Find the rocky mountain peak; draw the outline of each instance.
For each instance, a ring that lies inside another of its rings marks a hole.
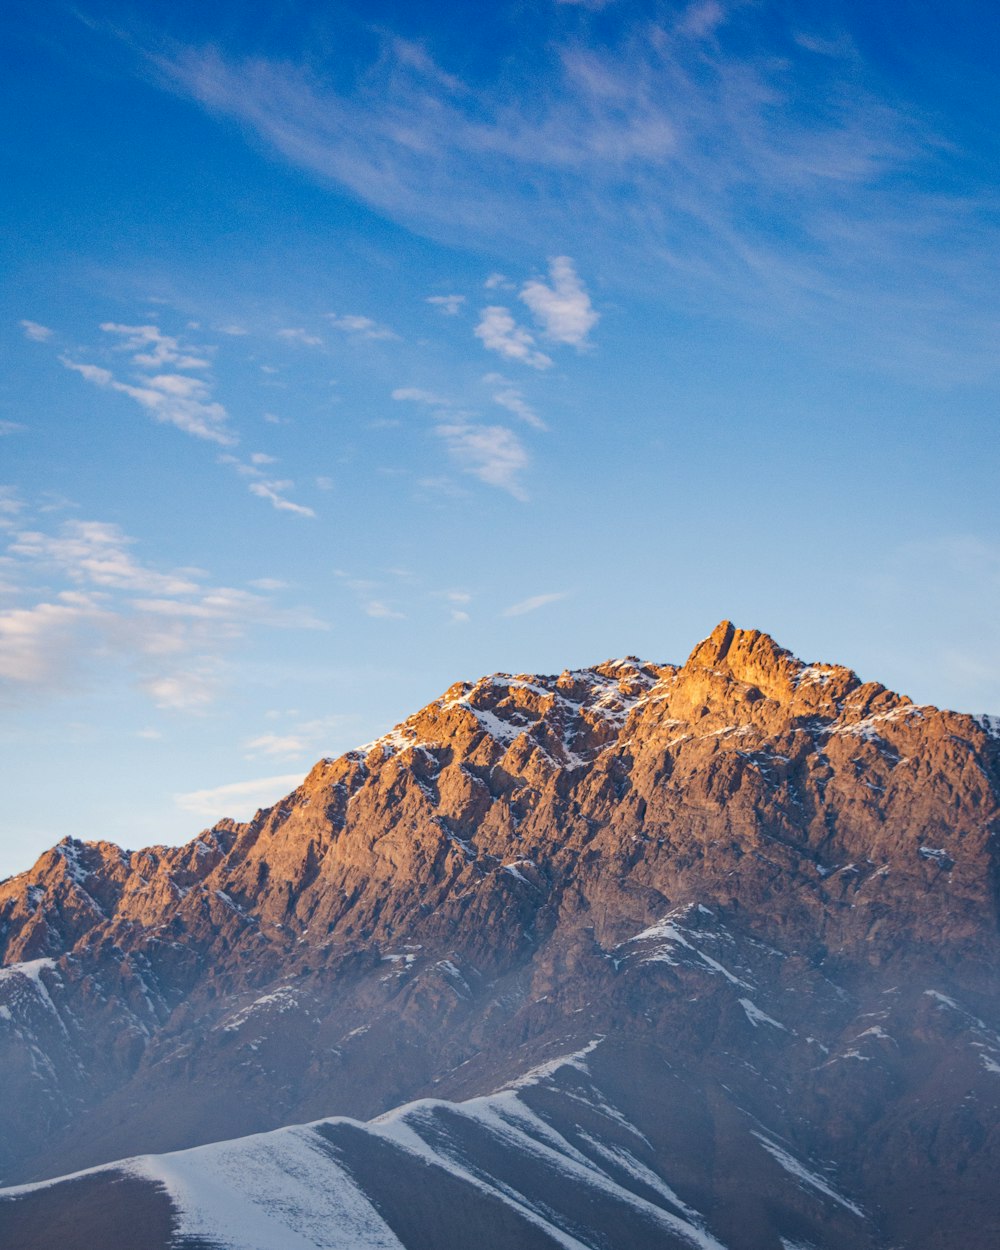
[[[734,680],[756,689],[769,698],[785,703],[793,698],[806,665],[776,643],[771,636],[759,630],[740,629],[725,619],[709,635],[693,649],[683,668],[686,675],[705,671],[725,674]]]
[[[317,764],[293,793],[245,823],[222,821],[184,846],[127,852],[108,843],[65,840],[0,889],[0,1054],[12,1132],[0,1144],[0,1175],[29,1176],[43,1151],[68,1170],[138,1149],[175,1149],[219,1132],[244,1133],[341,1110],[366,1116],[447,1086],[465,1095],[487,1091],[510,1055],[526,1061],[626,1026],[674,1037],[701,1062],[715,1044],[736,1055],[745,1037],[778,1039],[794,1049],[803,1074],[820,1064],[843,1122],[833,1047],[880,1044],[885,998],[921,964],[922,987],[980,1004],[1000,958],[995,882],[1000,874],[1000,766],[988,723],[912,703],[838,665],[802,663],[764,633],[721,622],[680,667],[627,657],[550,675],[500,673],[456,684],[373,743]],[[996,1049],[987,1056],[1000,1073],[1000,1009]],[[877,1070],[866,1049],[857,1069]]]

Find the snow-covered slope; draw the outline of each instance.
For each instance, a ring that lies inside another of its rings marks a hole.
[[[650,1136],[605,1090],[615,1057],[598,1076],[590,1069],[604,1041],[598,1038],[578,1052],[544,1064],[497,1093],[460,1102],[423,1099],[366,1123],[340,1117],[163,1155],[142,1156],[53,1181],[0,1191],[0,1244],[25,1250],[53,1246],[51,1226],[81,1204],[80,1195],[100,1195],[105,1213],[114,1208],[123,1180],[145,1192],[151,1211],[165,1193],[171,1206],[172,1226],[146,1245],[207,1246],[228,1250],[461,1250],[474,1246],[511,1250],[555,1247],[564,1250],[730,1250],[711,1229],[709,1219],[665,1177]],[[770,1204],[784,1230],[801,1233],[823,1229],[859,1248],[872,1244],[866,1214],[807,1163],[746,1119],[745,1145],[768,1184]],[[60,1238],[60,1250],[96,1245],[97,1228],[78,1219],[79,1240]],[[651,1102],[635,1119],[655,1121],[670,1110],[651,1112]],[[145,1221],[132,1213],[139,1237]]]

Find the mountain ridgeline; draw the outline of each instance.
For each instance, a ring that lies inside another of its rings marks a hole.
[[[0,888],[0,1070],[4,1075],[4,1130],[0,1137],[2,1247],[341,1247],[433,1247],[752,1250],[986,1250],[1000,1244],[1000,911],[1000,744],[993,721],[917,705],[834,664],[803,664],[764,634],[721,623],[680,667],[628,658],[554,676],[496,675],[456,686],[367,748],[319,762],[291,795],[245,824],[224,820],[183,847],[125,851],[112,843],[65,840]]]

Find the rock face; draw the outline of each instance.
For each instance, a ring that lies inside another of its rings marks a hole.
[[[0,1175],[7,1184],[335,1115],[367,1119],[415,1098],[469,1100],[501,1088],[535,1065],[596,1042],[577,1104],[619,1115],[647,1141],[641,1163],[698,1215],[697,1226],[732,1250],[834,1246],[983,1250],[1000,1242],[1000,1203],[992,1180],[1000,1160],[1000,924],[1000,743],[990,722],[917,705],[836,665],[801,663],[763,634],[723,623],[678,667],[625,659],[551,677],[498,675],[458,685],[368,748],[317,764],[294,793],[247,824],[223,822],[185,846],[128,853],[108,843],[62,842],[0,891],[0,1069],[5,1075]],[[576,1229],[577,1245],[638,1246],[601,1217],[603,1232]],[[595,1129],[605,1162],[622,1143]],[[552,1132],[570,1133],[565,1112],[554,1113]]]

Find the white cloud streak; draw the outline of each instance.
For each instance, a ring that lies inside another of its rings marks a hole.
[[[44,325],[30,320],[24,319],[19,322],[24,331],[25,337],[34,342],[45,342],[51,339],[54,333],[52,329]]]
[[[266,453],[256,452],[251,454],[249,461],[243,461],[228,452],[219,456],[219,462],[232,467],[237,474],[249,480],[248,489],[250,493],[271,503],[276,510],[304,517],[315,518],[316,512],[307,506],[296,503],[287,498],[286,492],[294,487],[294,482],[288,479],[278,480],[268,480],[263,468],[276,464],[278,459]]]
[[[521,289],[520,298],[529,308],[542,328],[544,336],[554,342],[571,345],[580,348],[586,345],[587,336],[600,317],[593,309],[586,289],[576,273],[572,259],[566,256],[557,256],[550,261],[550,286],[539,280],[528,281]]]
[[[204,354],[198,355],[182,346],[177,338],[163,334],[156,325],[130,325],[106,322],[99,327],[103,332],[118,336],[121,340],[117,345],[120,350],[133,353],[132,358],[134,364],[144,369],[159,370],[166,364],[184,370],[209,368],[210,362],[205,358],[204,349],[198,349]]]
[[[209,671],[195,671],[180,671],[168,675],[151,678],[142,682],[141,687],[157,708],[180,712],[196,713],[205,711],[216,701],[220,692],[220,681]]]
[[[103,522],[74,520],[65,523],[56,535],[24,530],[10,543],[9,552],[34,563],[54,565],[66,573],[73,582],[101,588],[167,595],[188,595],[198,592],[198,583],[183,572],[161,573],[138,563],[130,552],[134,540],[125,535],[117,525]]]
[[[495,388],[491,397],[494,403],[512,413],[527,424],[540,431],[547,431],[547,426],[525,399],[521,391],[500,374],[486,374],[483,379],[484,383]]]
[[[395,340],[400,337],[387,326],[382,325],[369,317],[358,315],[338,315],[331,313],[326,316],[333,327],[351,337],[362,340],[377,341]]]
[[[283,340],[307,347],[323,347],[323,342],[322,338],[303,329],[304,328],[284,328],[277,331],[277,336]]]
[[[401,620],[406,619],[405,614],[391,608],[383,600],[373,599],[364,604],[364,608],[365,614],[374,619],[387,619]]]
[[[161,571],[138,560],[133,551],[135,543],[116,526],[104,521],[66,521],[55,533],[23,528],[12,531],[3,562],[10,579],[9,592],[22,601],[0,612],[0,674],[8,697],[25,697],[34,692],[61,693],[98,672],[129,675],[158,707],[198,712],[212,703],[224,687],[224,656],[236,641],[259,627],[322,629],[324,624],[302,608],[281,608],[270,594],[206,585],[204,572],[188,569]],[[56,584],[37,589],[45,579]]]
[[[264,734],[249,740],[244,745],[244,749],[251,758],[259,755],[274,757],[300,756],[307,749],[307,742],[303,737],[293,734],[280,735],[272,734]]]
[[[501,306],[488,306],[482,312],[475,334],[487,349],[495,352],[504,357],[540,370],[548,369],[552,364],[551,358],[537,349],[534,338],[528,330],[516,323],[508,308]]]
[[[514,431],[504,426],[480,424],[468,413],[433,393],[420,388],[404,387],[391,392],[395,400],[414,402],[430,409],[435,423],[434,432],[443,441],[450,456],[462,471],[489,485],[506,491],[522,502],[529,497],[519,477],[530,465],[529,453]],[[424,486],[432,485],[428,479],[424,479]]]
[[[527,614],[553,603],[563,600],[568,597],[568,592],[560,592],[556,593],[545,593],[530,597],[506,608],[502,614],[506,619]]]
[[[410,387],[395,388],[391,393],[391,398],[397,401],[410,401],[427,405],[432,407],[449,408],[449,402],[434,393],[422,388]]]
[[[261,808],[271,806],[287,793],[299,785],[303,779],[302,774],[294,773],[231,783],[211,788],[175,794],[174,803],[182,811],[209,821],[215,821],[227,817],[239,820],[248,820]]]
[[[426,303],[433,305],[443,314],[449,316],[457,316],[462,307],[466,301],[466,296],[459,294],[427,297]]]
[[[277,481],[255,481],[250,483],[248,488],[251,493],[258,497],[269,501],[276,510],[303,517],[316,518],[316,513],[312,508],[294,502],[285,497],[282,492],[291,488],[295,484],[287,479]]]
[[[528,453],[514,432],[507,427],[475,425],[461,422],[439,424],[435,431],[444,441],[451,455],[463,470],[489,485],[505,490],[515,498],[522,501],[527,499],[527,493],[519,479],[530,463]]]
[[[110,370],[93,364],[76,362],[64,356],[60,360],[65,367],[79,374],[94,385],[126,395],[132,399],[158,422],[169,424],[197,437],[224,445],[233,445],[237,438],[226,426],[228,414],[223,406],[212,399],[209,386],[203,379],[181,374],[159,374],[145,378],[135,385],[118,380]],[[134,359],[152,361],[159,353],[155,351],[137,353]]]

